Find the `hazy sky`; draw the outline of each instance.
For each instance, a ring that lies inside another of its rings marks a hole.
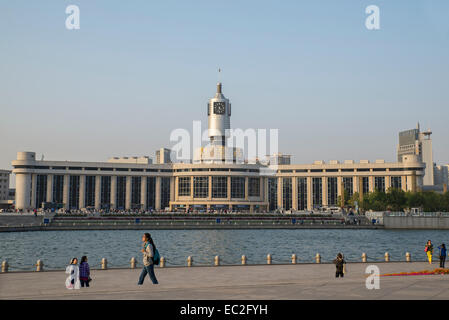
[[[233,103],[231,126],[235,128],[279,128],[280,152],[293,154],[293,163],[309,163],[314,160],[377,159],[395,161],[398,131],[415,127],[418,120],[423,129],[432,128],[433,134],[434,160],[439,163],[449,163],[449,87],[449,0],[393,1],[370,0],[322,1],[216,1],[210,0],[198,1],[15,1],[0,2],[0,168],[9,169],[17,151],[35,151],[39,159],[43,153],[47,160],[103,161],[112,156],[154,155],[157,148],[170,146],[169,133],[176,128],[192,129],[192,120],[202,120],[207,125],[206,101],[215,94],[218,67],[222,69],[223,92]],[[375,4],[380,8],[380,30],[368,30],[365,26],[365,7]],[[67,30],[65,9],[70,3],[80,7],[80,30]]]

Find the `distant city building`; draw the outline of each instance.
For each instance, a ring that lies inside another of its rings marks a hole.
[[[422,162],[426,165],[423,181],[424,186],[434,186],[434,167],[432,145],[432,141],[430,137],[432,133],[430,130],[422,132],[420,131],[420,127],[418,122],[417,128],[400,132],[399,135],[399,144],[397,150],[397,156],[398,162],[401,162],[404,155],[417,155]]]
[[[9,187],[10,181],[10,177],[11,171],[7,170],[0,170],[0,209],[8,208],[12,205],[14,201],[10,197],[10,191]]]
[[[156,151],[156,163],[159,164],[164,164],[171,163],[171,150],[166,148],[162,148]]]
[[[290,165],[291,163],[291,155],[286,155],[278,153],[269,156],[269,164],[272,165]]]
[[[435,165],[434,168],[434,172],[435,184],[438,188],[438,191],[441,191],[446,192],[449,185],[449,165]]]
[[[0,200],[8,200],[9,193],[10,175],[11,171],[7,170],[0,170]]]
[[[43,203],[53,203],[66,209],[96,208],[94,209],[161,210],[167,208],[178,211],[195,210],[272,211],[278,209],[300,211],[337,206],[339,195],[348,194],[350,198],[355,193],[363,194],[376,190],[385,191],[392,187],[408,191],[417,191],[422,187],[425,166],[417,154],[404,154],[398,162],[387,163],[383,160],[370,161],[364,160],[357,163],[353,160],[338,161],[333,159],[327,163],[321,159],[311,164],[290,164],[290,156],[278,154],[272,158],[274,165],[258,161],[244,163],[223,161],[223,156],[230,152],[236,160],[240,157],[239,150],[225,147],[226,129],[230,128],[231,105],[221,92],[222,86],[218,83],[216,96],[208,101],[210,145],[200,150],[195,163],[171,163],[169,148],[156,151],[156,164],[137,158],[113,158],[103,162],[89,162],[36,160],[35,152],[18,152],[16,160],[12,161],[13,172],[16,176],[16,208],[25,210],[41,207]]]

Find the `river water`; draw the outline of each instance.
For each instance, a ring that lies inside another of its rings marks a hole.
[[[222,264],[241,264],[241,255],[246,255],[248,264],[265,264],[268,252],[272,255],[273,263],[290,263],[292,253],[296,254],[300,263],[314,262],[315,253],[321,253],[322,262],[330,262],[341,251],[348,261],[361,261],[361,253],[366,252],[369,261],[380,261],[384,259],[385,252],[389,252],[392,261],[405,260],[405,253],[410,251],[413,260],[425,260],[424,246],[427,240],[431,239],[435,248],[435,259],[437,259],[437,246],[443,243],[449,244],[449,230],[409,230],[305,229],[287,230],[273,229],[273,230],[157,230],[150,231],[161,255],[165,257],[167,266],[184,266],[189,255],[193,257],[195,265],[212,265],[215,256],[219,255]],[[47,270],[64,268],[72,257],[88,256],[91,268],[98,268],[103,257],[107,258],[109,267],[129,267],[130,257],[136,257],[141,267],[141,238],[143,230],[130,230],[98,231],[90,230],[88,231],[48,231],[0,233],[0,261],[7,260],[10,266],[10,271],[23,270],[34,270],[36,261],[41,258]]]

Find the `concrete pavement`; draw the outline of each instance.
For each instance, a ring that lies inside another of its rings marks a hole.
[[[137,286],[137,280],[141,269],[92,270],[92,287],[78,290],[67,290],[64,284],[67,276],[64,271],[34,272],[17,272],[0,274],[0,299],[170,299],[323,299],[449,299],[449,275],[380,277],[380,290],[368,290],[365,285],[366,278],[365,269],[370,263],[353,263],[347,265],[348,272],[344,279],[335,279],[335,266],[331,264],[265,265],[243,266],[156,268],[156,274],[160,284],[154,286],[147,277],[143,286]],[[390,263],[376,263],[381,273],[404,272],[427,270],[432,270],[438,266],[435,262],[431,267],[425,262],[405,263],[388,262]]]

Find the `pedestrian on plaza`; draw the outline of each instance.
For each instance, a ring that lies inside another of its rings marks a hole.
[[[338,253],[336,259],[333,260],[333,262],[336,266],[336,278],[341,277],[343,278],[344,276],[344,271],[343,273],[344,267],[344,266],[346,263],[346,261],[344,259],[342,254],[340,253]]]
[[[426,245],[425,247],[425,251],[427,254],[427,256],[429,264],[433,263],[432,262],[433,246],[431,242],[431,240],[428,240]]]
[[[143,268],[138,281],[138,285],[142,285],[144,281],[146,275],[148,274],[153,284],[158,284],[154,271],[154,263],[153,259],[156,247],[150,233],[146,233],[142,236],[143,248],[141,251],[143,254]]]
[[[438,248],[440,252],[439,256],[440,260],[440,268],[444,268],[446,258],[447,254],[446,248],[444,243],[440,245],[442,246],[438,246]]]
[[[78,263],[78,259],[77,258],[73,258],[70,263],[70,264],[66,269],[66,273],[70,275],[66,280],[65,284],[67,289],[80,289],[79,268],[80,267],[76,264]]]
[[[79,267],[79,277],[81,285],[81,287],[85,287],[83,286],[89,287],[89,282],[91,281],[90,274],[90,268],[88,262],[87,256],[83,256],[81,259]]]

